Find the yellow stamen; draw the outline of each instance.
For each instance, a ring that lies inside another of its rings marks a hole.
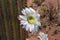
[[[36,19],[32,16],[28,16],[27,21],[28,19],[28,23],[35,24],[36,24]]]

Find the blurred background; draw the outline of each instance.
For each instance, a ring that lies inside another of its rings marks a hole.
[[[20,25],[20,23],[18,19],[18,15],[22,14],[21,13],[22,8],[27,7],[31,7],[35,9],[35,7],[39,9],[36,9],[40,11],[39,12],[41,16],[40,19],[41,17],[41,21],[44,32],[48,34],[49,38],[49,40],[60,40],[59,36],[60,38],[60,0],[0,0],[0,39],[3,40],[25,40],[27,36],[27,32],[23,29],[22,28]],[[36,6],[37,4],[37,7]]]

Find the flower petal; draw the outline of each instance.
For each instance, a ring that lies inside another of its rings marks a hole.
[[[29,31],[30,26],[28,25],[30,24],[27,24],[25,29],[27,30],[25,31]]]
[[[27,8],[25,8],[25,12],[27,15],[31,14],[31,11]]]
[[[40,14],[37,14],[37,13],[33,15],[35,18],[39,18],[40,20]]]
[[[26,23],[23,23],[23,28],[27,28],[26,27],[28,24],[28,22],[24,22]]]
[[[19,20],[27,20],[27,18],[25,16],[21,15],[19,15]]]
[[[41,24],[39,20],[37,23],[38,26],[41,26]]]
[[[47,38],[48,35],[42,32],[39,33],[40,39],[41,40],[48,40],[48,36]]]
[[[31,12],[32,13],[36,13],[36,11],[34,9],[30,8],[29,8]]]
[[[34,28],[34,25],[30,24],[27,24],[26,29],[28,31],[33,32]]]
[[[21,12],[22,12],[22,14],[26,16],[26,13],[24,8]]]
[[[24,25],[27,21],[23,20],[19,21],[22,22],[20,23]]]
[[[30,32],[32,32],[33,34],[34,30],[34,25],[32,24],[30,28]]]
[[[37,31],[38,33],[38,26],[37,25],[33,25],[36,26],[34,28],[36,33]]]

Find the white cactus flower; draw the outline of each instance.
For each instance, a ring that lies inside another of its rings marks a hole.
[[[38,36],[40,40],[48,40],[48,34],[46,34],[43,32],[39,32],[39,36]]]
[[[31,8],[26,8],[21,11],[23,15],[19,15],[19,19],[21,23],[22,26],[23,24],[23,28],[27,29],[25,30],[27,31],[34,32],[32,33],[37,32],[38,32],[38,29],[40,25],[41,27],[40,18],[40,14],[33,9]]]

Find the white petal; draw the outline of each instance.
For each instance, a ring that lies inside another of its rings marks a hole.
[[[32,13],[31,12],[28,8],[27,8],[25,8],[25,12],[27,15]]]
[[[25,31],[29,31],[30,26],[28,25],[30,24],[27,24],[25,29],[27,30]]]
[[[29,8],[32,13],[36,13],[36,11],[34,9],[30,8]]]
[[[21,11],[23,15],[26,15],[25,10],[24,8],[22,11]]]
[[[37,25],[40,26],[41,26],[41,25],[40,21],[37,21]]]
[[[27,25],[28,24],[27,20],[23,25]]]
[[[30,39],[25,39],[28,40]]]
[[[38,19],[39,18],[40,20],[40,15],[36,13],[35,15],[34,13],[34,17]]]
[[[25,22],[24,24],[23,22],[23,28],[27,28],[26,27],[28,23],[29,22]]]
[[[44,33],[42,32],[39,33],[40,36],[44,36]]]
[[[23,20],[19,21],[22,22],[20,23],[24,25],[27,21]]]
[[[39,12],[37,15],[40,17],[40,16]]]
[[[22,28],[26,28],[25,24]]]
[[[46,34],[42,32],[39,33],[40,39],[41,40],[48,40],[47,34]]]
[[[36,24],[39,26],[41,26],[40,18],[36,18],[37,22]]]
[[[25,16],[21,15],[19,15],[19,20],[27,20],[27,18]]]
[[[18,20],[21,20],[20,15],[18,16]]]
[[[30,32],[34,32],[34,25],[31,25],[30,30]]]
[[[26,29],[28,31],[33,32],[34,28],[34,25],[30,24],[27,24]]]
[[[36,24],[34,28],[36,33],[37,31],[38,33],[38,26]]]

